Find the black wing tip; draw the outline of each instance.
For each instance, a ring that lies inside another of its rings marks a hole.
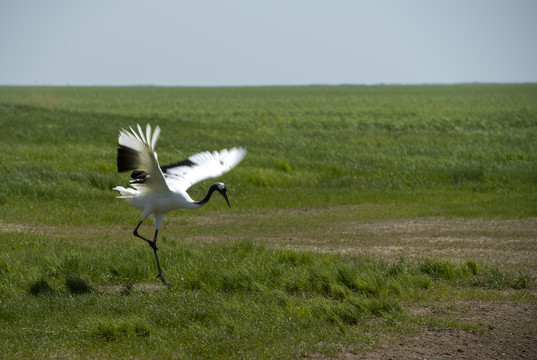
[[[189,159],[184,159],[186,160],[179,161],[179,162],[167,165],[161,166],[161,169],[163,173],[167,173],[167,169],[168,170],[172,168],[183,166],[186,166],[191,167],[197,165]]]
[[[138,169],[139,162],[138,157],[138,152],[128,147],[119,144],[117,152],[117,166],[118,172],[125,172]]]

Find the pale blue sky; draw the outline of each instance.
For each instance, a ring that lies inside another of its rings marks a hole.
[[[381,0],[376,1],[254,0],[202,0],[198,1],[146,0],[0,0],[0,84],[41,85],[282,85],[309,84],[396,84],[494,82],[537,82],[537,0]]]

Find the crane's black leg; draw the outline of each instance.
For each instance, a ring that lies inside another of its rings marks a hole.
[[[135,236],[140,238],[147,242],[154,252],[159,272],[160,273],[156,276],[166,285],[170,285],[163,276],[158,256],[157,252],[158,250],[156,243],[158,231],[158,228],[155,232],[154,238],[153,241],[147,239],[139,234],[138,233],[138,229],[142,223],[144,221],[140,221],[140,222],[136,227],[133,233]]]
[[[170,285],[163,276],[157,252],[158,248],[156,246],[157,237],[158,233],[158,229],[156,229],[155,232],[154,238],[152,242],[150,242],[150,246],[153,248],[157,264],[159,272],[160,273],[156,276],[166,285]]]
[[[153,248],[152,241],[142,236],[138,233],[138,229],[141,225],[143,221],[140,221],[136,227],[133,232],[134,236],[140,238],[145,241]]]

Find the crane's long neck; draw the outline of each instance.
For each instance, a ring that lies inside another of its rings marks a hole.
[[[217,190],[217,185],[215,184],[209,188],[208,192],[204,198],[201,200],[194,203],[198,205],[200,206],[200,207],[206,204],[210,199],[214,191]]]

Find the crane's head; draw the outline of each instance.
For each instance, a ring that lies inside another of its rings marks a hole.
[[[218,182],[219,183],[215,183],[213,186],[215,190],[222,194],[222,195],[226,201],[229,207],[231,208],[227,195],[227,192],[226,187],[224,183]]]

